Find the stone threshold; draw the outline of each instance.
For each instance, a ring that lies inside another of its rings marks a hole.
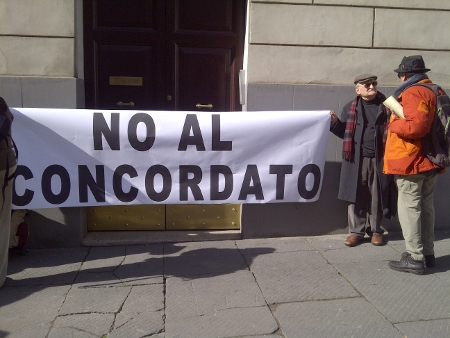
[[[130,245],[140,245],[162,243],[187,242],[206,241],[238,240],[242,238],[240,230],[235,230],[213,231],[209,230],[193,231],[186,230],[184,231],[115,231],[93,232],[88,232],[82,241],[82,246],[107,246]]]

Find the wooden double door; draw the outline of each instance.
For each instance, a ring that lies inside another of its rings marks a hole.
[[[113,109],[191,110],[233,111],[240,110],[238,75],[242,65],[244,42],[246,0],[84,0],[84,37],[86,104],[87,108]]]
[[[119,109],[160,110],[207,111],[237,111],[242,109],[239,98],[239,72],[242,68],[245,30],[246,0],[85,0],[83,4],[86,109]],[[148,220],[158,218],[157,227],[150,226],[150,229],[170,228],[171,224],[178,224],[177,229],[187,223],[189,228],[202,228],[215,229],[240,227],[236,222],[236,206],[205,206],[195,211],[200,206],[194,206],[190,209],[185,206],[170,206],[170,210],[186,210],[182,212],[173,212],[183,218],[189,213],[190,223],[168,219],[168,207],[164,208],[161,219],[161,206],[155,214],[156,207],[134,207],[135,212],[129,213],[130,208],[117,207],[91,208],[88,212],[88,227],[92,230],[112,230],[111,226],[121,231],[114,220],[127,223],[126,229],[134,230],[148,228]],[[233,210],[232,226],[222,225],[220,219],[228,219],[229,210]],[[138,214],[140,221],[117,215],[123,215],[126,208],[126,215]],[[198,215],[210,214],[216,222]],[[159,224],[164,217],[166,225]],[[205,214],[205,207],[210,209]],[[102,214],[99,220],[96,215]],[[130,223],[141,224],[135,226]]]

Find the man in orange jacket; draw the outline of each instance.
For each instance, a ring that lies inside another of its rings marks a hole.
[[[387,137],[384,161],[384,174],[395,174],[395,179],[398,190],[398,214],[400,223],[405,241],[406,251],[402,255],[400,261],[389,261],[389,267],[394,270],[422,274],[425,266],[430,269],[435,266],[434,245],[434,224],[435,220],[433,200],[433,196],[438,174],[442,169],[430,161],[424,154],[422,150],[422,139],[429,131],[434,118],[436,106],[436,95],[429,89],[423,86],[411,86],[417,83],[432,83],[426,74],[429,70],[420,55],[414,55],[403,58],[396,72],[402,83],[393,95],[403,107],[404,119],[392,114]]]

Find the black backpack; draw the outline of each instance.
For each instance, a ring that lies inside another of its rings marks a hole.
[[[428,88],[435,93],[437,97],[436,106],[436,114],[434,118],[429,132],[422,140],[423,151],[430,161],[439,166],[444,168],[450,166],[450,121],[449,117],[450,113],[450,98],[440,86],[435,84],[418,83],[413,85],[415,86],[420,85]]]

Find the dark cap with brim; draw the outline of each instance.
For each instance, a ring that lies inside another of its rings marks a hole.
[[[365,82],[371,80],[376,80],[377,78],[378,77],[372,74],[361,74],[363,75],[358,75],[354,80],[354,84]]]

